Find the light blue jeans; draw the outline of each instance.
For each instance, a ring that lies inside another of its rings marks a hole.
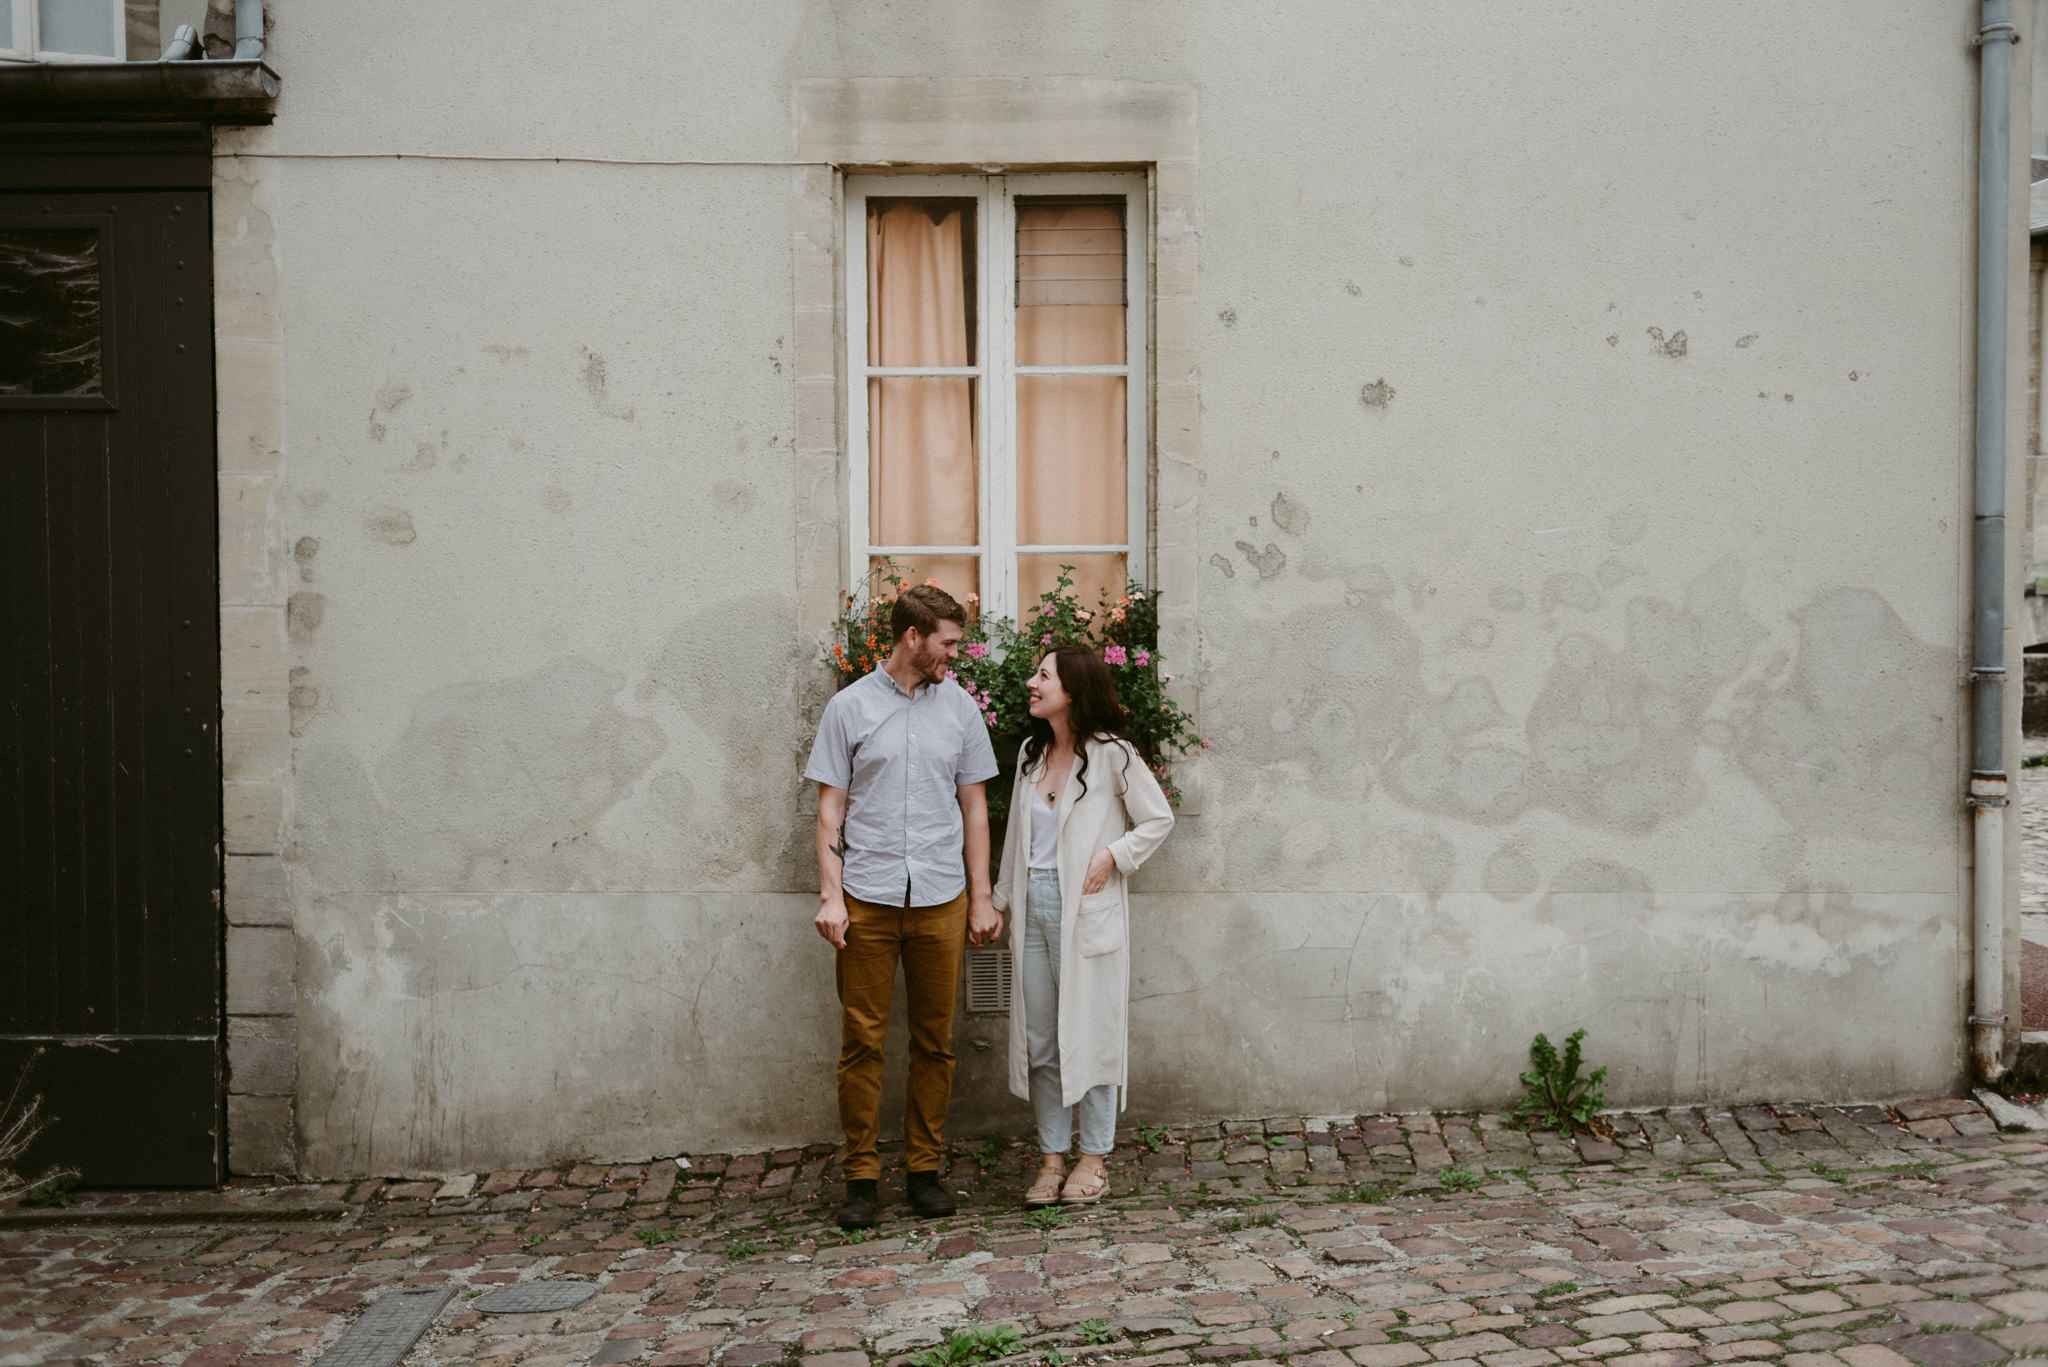
[[[1063,1105],[1058,1032],[1061,935],[1061,893],[1056,869],[1029,869],[1022,960],[1030,1091],[1043,1154],[1066,1154],[1072,1142],[1075,1118],[1078,1111],[1081,1153],[1106,1156],[1114,1146],[1116,1087],[1104,1083],[1088,1090],[1074,1107]]]

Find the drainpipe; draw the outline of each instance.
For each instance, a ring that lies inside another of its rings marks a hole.
[[[265,50],[263,0],[236,0],[235,15],[235,33],[236,41],[233,53],[233,60],[262,60]]]
[[[1981,50],[1978,199],[1973,636],[1972,669],[1972,770],[1967,801],[1974,818],[1974,989],[1970,1023],[1975,1070],[1983,1081],[1994,1084],[2004,1076],[2005,1013],[2003,949],[2005,910],[2003,834],[2009,794],[2003,744],[2005,678],[2004,653],[2007,312],[2010,197],[2010,97],[2012,49],[2018,38],[2012,23],[2012,0],[1982,0],[1982,25],[1974,41]]]

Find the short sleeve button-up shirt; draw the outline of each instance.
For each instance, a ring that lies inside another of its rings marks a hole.
[[[950,901],[965,889],[964,833],[957,788],[992,778],[998,770],[982,716],[963,687],[950,678],[906,693],[880,667],[837,693],[827,705],[804,777],[848,791],[842,886],[853,897],[886,905],[937,905]]]

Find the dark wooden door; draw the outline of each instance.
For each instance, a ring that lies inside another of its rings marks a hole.
[[[32,1082],[53,1122],[25,1167],[65,1164],[91,1184],[212,1185],[222,1174],[222,984],[219,657],[209,198],[204,188],[22,189],[0,188],[0,737],[0,1084],[40,1051]],[[72,159],[59,179],[75,184],[89,168]]]

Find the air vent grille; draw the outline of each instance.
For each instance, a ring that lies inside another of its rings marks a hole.
[[[1006,945],[968,947],[966,959],[967,1012],[971,1014],[1008,1014],[1011,1008],[1013,985],[1012,957]]]

